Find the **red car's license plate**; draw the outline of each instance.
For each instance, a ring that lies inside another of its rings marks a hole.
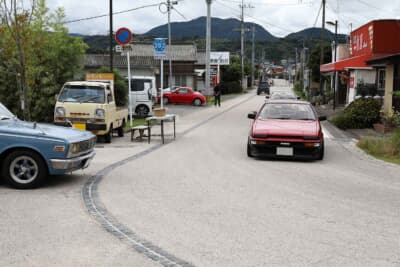
[[[293,148],[291,147],[277,147],[276,153],[277,155],[286,156],[293,156]]]

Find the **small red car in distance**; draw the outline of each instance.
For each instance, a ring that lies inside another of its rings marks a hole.
[[[326,120],[326,116],[318,117],[316,112],[312,105],[308,102],[297,100],[270,100],[263,104],[259,111],[248,114],[248,118],[253,119],[252,125],[249,133],[247,147],[247,155],[250,157],[259,157],[263,156],[281,158],[292,158],[318,160],[322,160],[324,156],[324,138],[321,126],[319,121]]]
[[[206,98],[200,93],[193,90],[192,88],[188,87],[180,87],[170,92],[165,92],[163,95],[163,102],[164,104],[173,103],[192,104],[196,106],[198,106],[202,105],[206,102]],[[160,95],[158,98],[158,102],[160,103],[161,99]]]

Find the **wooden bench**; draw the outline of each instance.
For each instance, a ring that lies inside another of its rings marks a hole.
[[[139,135],[138,137],[139,141],[142,141],[142,139],[144,136],[144,132],[147,130],[148,143],[150,143],[151,131],[151,126],[149,125],[137,125],[139,126],[131,127],[130,131],[131,133],[131,141],[133,141],[134,134],[137,129],[139,131]]]

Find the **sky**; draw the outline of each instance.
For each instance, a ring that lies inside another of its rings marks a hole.
[[[244,21],[249,22],[254,22],[262,26],[276,37],[283,37],[291,33],[311,27],[321,27],[322,21],[321,0],[244,0]],[[338,21],[338,33],[349,34],[353,30],[372,20],[379,19],[400,19],[400,0],[326,0],[326,21]],[[114,15],[113,26],[114,31],[121,27],[127,27],[135,34],[142,34],[157,26],[166,24],[168,20],[165,2],[168,0],[113,0],[113,12],[125,12]],[[103,34],[109,34],[109,16],[85,20],[79,20],[109,13],[109,0],[95,1],[69,0],[48,0],[47,5],[53,10],[58,7],[63,7],[65,11],[67,24],[70,33],[76,33],[88,35]],[[207,6],[205,0],[179,0],[171,14],[171,22],[188,21],[207,15]],[[221,18],[240,18],[242,0],[212,0],[211,9],[211,16]],[[326,28],[334,32],[334,26],[326,25]]]

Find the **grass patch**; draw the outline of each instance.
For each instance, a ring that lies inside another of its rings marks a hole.
[[[367,136],[362,138],[358,143],[357,146],[364,150],[367,153],[377,158],[393,163],[400,164],[400,129],[397,129],[396,131],[386,136],[380,137]]]

